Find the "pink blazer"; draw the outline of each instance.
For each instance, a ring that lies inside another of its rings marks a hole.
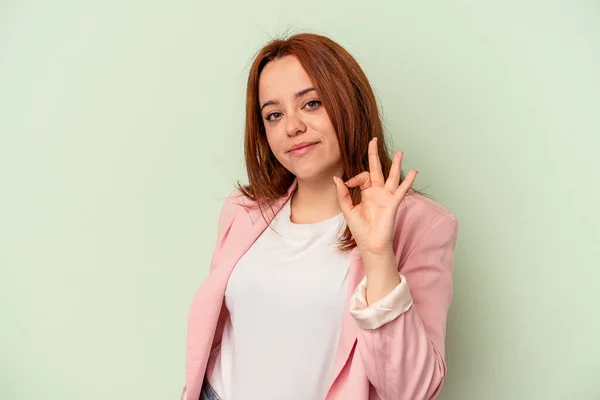
[[[393,320],[376,329],[361,329],[348,311],[344,315],[340,339],[335,357],[334,372],[326,400],[410,400],[433,399],[439,394],[446,372],[444,357],[446,320],[452,294],[453,254],[458,232],[457,218],[440,205],[424,196],[414,193],[407,196],[399,208],[396,219],[394,245],[399,270],[408,284],[413,305]],[[240,258],[266,228],[267,224],[256,206],[236,190],[226,199],[220,215],[218,237],[210,268],[210,273],[193,298],[189,313],[186,362],[186,384],[181,397],[186,400],[198,400],[211,350],[220,342],[225,321],[228,316],[223,300],[229,276]],[[352,293],[364,276],[363,266],[359,251],[356,247],[351,253],[346,310],[349,305]],[[268,217],[270,221],[297,186],[295,181],[285,196],[280,199]]]

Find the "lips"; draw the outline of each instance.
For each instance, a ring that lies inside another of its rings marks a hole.
[[[290,152],[296,151],[315,144],[319,142],[302,142],[291,147],[290,150],[287,151]]]

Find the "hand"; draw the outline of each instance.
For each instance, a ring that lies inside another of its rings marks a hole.
[[[403,152],[395,152],[388,179],[384,183],[384,178],[381,168],[381,163],[378,155],[377,140],[375,138],[369,142],[368,154],[369,162],[369,171],[362,172],[344,183],[339,177],[333,177],[337,188],[338,200],[344,217],[362,255],[386,256],[393,250],[393,239],[396,214],[399,206],[414,182],[418,171],[414,170],[410,171],[400,186],[400,176]],[[359,186],[361,190],[361,202],[354,206],[348,188]]]

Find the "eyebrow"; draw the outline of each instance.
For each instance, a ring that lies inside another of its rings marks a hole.
[[[312,91],[315,91],[315,88],[311,87],[304,89],[294,94],[294,99],[296,99]],[[265,107],[272,105],[276,105],[279,104],[279,101],[275,100],[267,100],[260,108],[261,113],[262,111]]]

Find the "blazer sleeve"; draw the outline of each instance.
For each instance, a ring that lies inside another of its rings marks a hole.
[[[447,313],[452,299],[453,254],[458,232],[458,223],[454,215],[447,213],[435,221],[409,252],[399,269],[402,281],[394,291],[378,303],[386,305],[387,310],[372,310],[370,319],[368,310],[351,310],[359,326],[357,342],[357,346],[364,363],[368,378],[381,398],[388,400],[410,400],[433,399],[439,394],[446,374],[446,364],[444,358]],[[384,323],[374,323],[373,315],[378,316],[377,320],[385,319]],[[403,308],[393,310],[388,305]]]

